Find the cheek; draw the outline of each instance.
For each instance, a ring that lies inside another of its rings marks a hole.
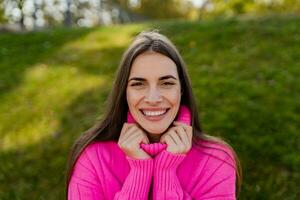
[[[137,93],[130,90],[128,90],[127,93],[127,99],[128,105],[134,106],[134,105],[138,103],[138,102],[141,97],[141,95]]]
[[[166,93],[165,92],[165,97],[171,102],[174,104],[179,103],[181,99],[181,94],[179,89],[179,91],[177,90],[173,90],[175,91],[170,91]]]

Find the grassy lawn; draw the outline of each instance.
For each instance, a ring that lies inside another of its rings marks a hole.
[[[248,20],[234,19],[198,22],[172,21],[104,27],[89,29],[59,29],[43,32],[20,34],[0,34],[0,199],[44,199],[55,200],[64,198],[64,175],[67,156],[71,145],[82,132],[92,126],[101,115],[105,101],[111,87],[114,74],[123,52],[135,34],[144,29],[158,28],[174,42],[185,59],[199,106],[203,129],[209,134],[222,137],[234,147],[241,161],[244,177],[241,199],[281,199],[290,200],[299,198],[300,168],[300,140],[299,136],[300,86],[300,17],[277,17],[273,17]]]

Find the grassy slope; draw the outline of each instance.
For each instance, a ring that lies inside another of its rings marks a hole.
[[[0,199],[62,199],[64,188],[64,173],[67,154],[72,143],[77,136],[92,125],[100,115],[111,85],[115,70],[125,48],[136,33],[150,27],[160,28],[177,45],[186,62],[200,109],[203,129],[210,134],[225,138],[235,149],[240,158],[244,173],[244,180],[241,199],[296,199],[297,184],[300,180],[299,170],[300,166],[299,150],[299,114],[299,102],[300,52],[300,17],[280,18],[271,18],[241,21],[231,20],[204,22],[164,22],[152,24],[141,24],[90,29],[57,30],[39,33],[19,34],[0,34],[0,118]]]

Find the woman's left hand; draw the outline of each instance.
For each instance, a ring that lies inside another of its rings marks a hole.
[[[174,121],[173,124],[175,125],[168,129],[168,131],[161,136],[160,141],[161,143],[165,143],[167,144],[167,148],[166,150],[174,154],[185,153],[189,152],[192,146],[192,126],[190,126],[178,121]]]

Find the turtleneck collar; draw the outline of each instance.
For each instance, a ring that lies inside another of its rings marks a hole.
[[[167,148],[167,144],[162,143],[158,143],[159,142],[155,143],[151,143],[149,144],[141,143],[140,146],[143,150],[151,156],[153,157],[160,153],[162,151]]]

